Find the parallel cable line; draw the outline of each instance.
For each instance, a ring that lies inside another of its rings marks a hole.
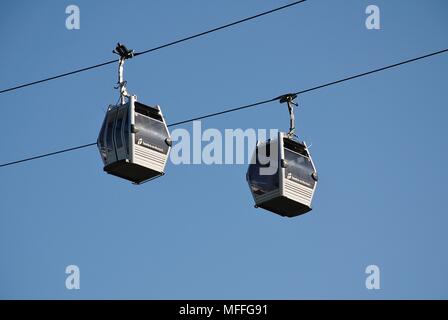
[[[414,58],[406,60],[383,67],[354,75],[313,87],[295,92],[295,94],[302,94],[317,90],[334,85],[338,84],[358,78],[376,73],[424,59],[448,52],[448,48],[437,51]],[[218,116],[220,115],[256,107],[279,100],[281,96],[278,97],[233,108],[188,119],[167,125],[170,127],[195,121]],[[6,163],[0,164],[0,168],[37,159],[42,158],[89,147],[96,145],[94,141],[93,143],[78,146],[40,155]]]
[[[179,44],[184,42],[216,32],[240,24],[286,9],[305,2],[308,0],[299,0],[301,1],[296,1],[289,4],[272,9],[252,16],[229,23],[206,31],[183,38],[149,49],[139,52],[135,53],[134,56],[138,56],[156,51],[165,48]],[[64,73],[46,78],[31,82],[23,84],[0,90],[0,94],[23,88],[45,82],[76,74],[108,65],[113,63],[117,63],[119,59],[114,59],[102,63]]]

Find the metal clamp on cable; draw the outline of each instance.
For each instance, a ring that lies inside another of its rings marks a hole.
[[[135,57],[134,56],[134,50],[129,50],[125,45],[118,43],[115,49],[114,48],[113,53],[117,54],[121,57],[119,58],[128,59]]]

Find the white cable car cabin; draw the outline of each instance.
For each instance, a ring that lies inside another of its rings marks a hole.
[[[310,211],[313,197],[317,184],[318,177],[317,172],[306,144],[293,137],[294,127],[294,117],[289,102],[292,103],[292,98],[288,103],[291,115],[291,128],[290,133],[279,132],[277,138],[263,142],[258,142],[249,166],[246,177],[253,197],[255,202],[255,207],[262,208],[282,216],[291,217],[297,216]]]
[[[152,107],[138,102],[136,96],[128,94],[125,86],[126,82],[123,79],[123,68],[124,60],[133,57],[133,51],[128,50],[125,46],[118,44],[114,52],[120,54],[119,69],[120,104],[109,106],[98,137],[97,143],[104,166],[104,172],[129,180],[136,184],[140,184],[163,175],[171,146],[171,138],[164,118],[159,106]]]
[[[171,141],[169,132],[159,106],[153,107],[148,106],[136,101],[135,96],[131,96],[128,102],[123,105],[110,106],[108,110],[99,135],[97,143],[104,165],[104,171],[108,173],[131,181],[138,184],[163,175],[170,149]]]

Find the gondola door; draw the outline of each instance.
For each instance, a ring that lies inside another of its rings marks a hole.
[[[114,133],[117,158],[118,161],[128,159],[128,155],[129,133],[129,123],[128,119],[129,119],[128,113],[129,113],[130,104],[129,102],[124,105],[119,106],[118,109],[115,124]]]
[[[111,106],[107,112],[99,138],[99,144],[104,164],[107,165],[116,161],[117,161],[117,154],[115,149],[114,134],[115,125],[115,121],[117,114],[117,106]]]

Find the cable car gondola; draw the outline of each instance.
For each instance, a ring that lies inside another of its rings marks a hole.
[[[104,166],[104,171],[108,173],[125,179],[137,184],[145,182],[163,175],[171,145],[171,138],[164,118],[159,106],[149,106],[137,101],[137,96],[127,94],[126,83],[123,79],[123,66],[125,59],[132,58],[134,52],[127,49],[124,45],[118,44],[114,52],[120,55],[119,66],[119,76],[120,102],[116,105],[109,106],[98,138],[97,143]]]
[[[278,132],[278,137],[264,142],[258,142],[248,169],[246,177],[253,197],[255,202],[255,207],[259,207],[280,215],[288,217],[294,217],[308,212],[312,209],[311,205],[318,178],[316,170],[306,143],[298,140],[294,135],[295,129],[293,108],[294,100],[297,96],[296,94],[281,96],[280,103],[287,103],[291,118],[291,124],[289,133]],[[266,160],[275,161],[274,172],[269,172],[268,168],[274,165]]]

